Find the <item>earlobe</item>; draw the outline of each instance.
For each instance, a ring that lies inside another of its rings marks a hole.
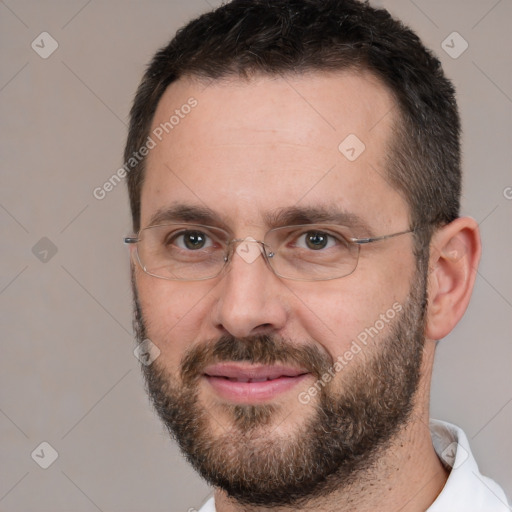
[[[426,330],[426,336],[430,339],[439,340],[448,334],[461,319],[469,303],[475,280],[481,252],[481,245],[478,225],[474,219],[467,217],[463,217],[456,220],[435,232],[431,240],[428,286],[428,308]]]

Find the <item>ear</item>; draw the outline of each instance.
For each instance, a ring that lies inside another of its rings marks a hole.
[[[481,243],[478,225],[474,219],[467,217],[462,217],[439,229],[433,235],[430,246],[430,254],[428,288],[428,305],[426,331],[426,335],[428,339],[438,340],[446,336],[461,319],[469,303],[477,273],[477,269],[481,253]]]

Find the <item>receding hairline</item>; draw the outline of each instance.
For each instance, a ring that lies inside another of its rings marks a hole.
[[[198,86],[203,87],[200,92],[212,86],[235,86],[239,83],[242,88],[259,80],[282,79],[290,85],[291,80],[306,80],[313,77],[338,78],[349,76],[356,78],[361,78],[369,82],[383,92],[389,103],[390,109],[381,116],[367,131],[371,131],[385,118],[391,117],[389,144],[389,148],[394,148],[394,134],[400,132],[400,123],[403,127],[405,120],[405,110],[401,104],[399,97],[389,84],[384,81],[377,73],[367,66],[355,65],[338,68],[340,69],[307,68],[294,71],[285,71],[277,73],[264,71],[257,69],[247,73],[241,74],[228,70],[220,76],[213,78],[207,74],[195,73],[185,73],[174,80],[167,86],[158,99],[153,116],[149,125],[147,135],[155,128],[163,102],[169,99],[169,95],[173,88],[192,86]],[[179,100],[172,104],[171,108],[175,108],[180,101],[186,101],[188,97],[186,93],[181,96]],[[294,92],[300,97],[300,90]],[[343,94],[342,88],[339,94]]]
[[[368,65],[364,64],[353,64],[342,65],[338,68],[325,68],[320,65],[316,67],[309,66],[292,70],[284,70],[280,72],[276,72],[259,69],[245,69],[240,72],[234,69],[227,68],[222,74],[214,77],[206,72],[187,71],[174,79],[165,89],[162,93],[158,101],[156,108],[160,105],[161,100],[170,88],[178,84],[187,83],[194,85],[202,85],[205,89],[213,85],[234,85],[238,83],[245,85],[250,83],[259,79],[289,79],[296,80],[307,79],[314,76],[339,77],[346,75],[362,78],[371,82],[376,86],[381,88],[389,94],[392,101],[395,105],[399,105],[399,99],[397,95],[381,76]]]

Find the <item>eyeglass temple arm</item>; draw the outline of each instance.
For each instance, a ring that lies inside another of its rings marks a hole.
[[[414,229],[404,231],[400,232],[382,236],[370,238],[350,238],[350,241],[357,244],[366,244],[375,242],[391,238],[405,234],[414,232],[416,230]]]
[[[125,244],[136,244],[139,240],[139,238],[135,237],[125,237],[123,240]]]

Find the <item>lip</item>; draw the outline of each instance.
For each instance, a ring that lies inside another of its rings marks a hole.
[[[291,389],[308,377],[310,373],[303,369],[284,365],[258,365],[234,363],[220,363],[206,367],[203,376],[216,393],[221,397],[229,401],[237,403],[259,403],[271,400],[281,394]]]

